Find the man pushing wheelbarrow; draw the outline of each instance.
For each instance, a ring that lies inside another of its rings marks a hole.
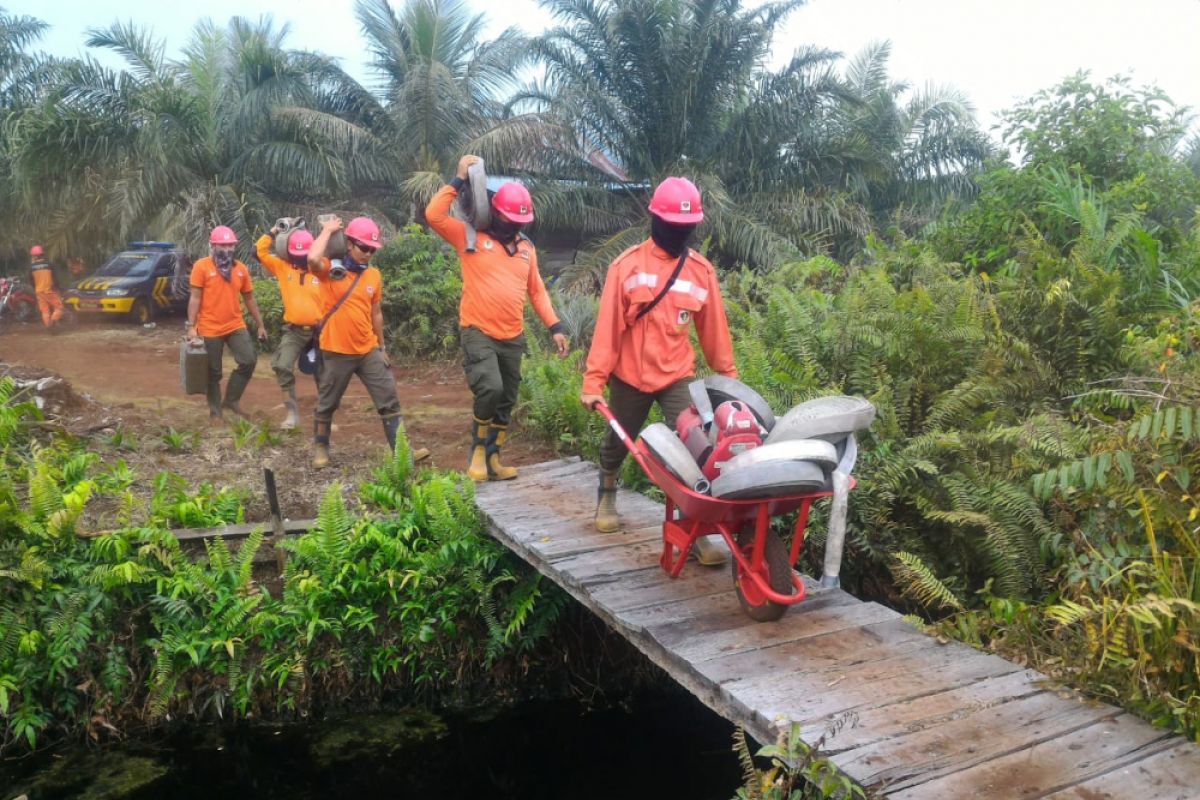
[[[704,215],[698,188],[684,177],[668,177],[656,189],[650,203],[651,237],[623,253],[611,264],[605,281],[580,400],[590,410],[603,401],[604,386],[610,389],[609,409],[624,429],[637,435],[654,403],[658,404],[668,426],[674,428],[678,416],[690,406],[688,386],[695,374],[695,354],[688,334],[693,323],[709,366],[720,375],[737,378],[731,338],[715,270],[707,259],[688,248],[688,242]],[[600,473],[595,525],[600,532],[613,532],[621,528],[616,506],[617,477],[627,449],[615,432],[610,429],[599,450]],[[702,537],[696,541],[698,561],[713,566],[724,564],[729,556],[720,537]]]

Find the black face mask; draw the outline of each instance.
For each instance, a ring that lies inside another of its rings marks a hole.
[[[228,282],[231,281],[231,273],[234,260],[233,253],[225,251],[215,251],[213,254],[213,260],[221,277]]]
[[[686,248],[689,240],[697,225],[679,225],[668,223],[656,216],[651,216],[651,236],[656,245],[670,254],[676,256],[681,255]]]
[[[501,218],[498,214],[493,213],[488,231],[491,236],[505,244],[511,243],[521,231],[524,225]]]

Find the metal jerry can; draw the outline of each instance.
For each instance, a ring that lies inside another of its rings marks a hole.
[[[207,389],[208,373],[208,357],[204,342],[192,343],[185,338],[180,347],[180,368],[181,384],[185,394],[205,394]]]

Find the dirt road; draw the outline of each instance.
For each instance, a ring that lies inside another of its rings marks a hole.
[[[340,479],[352,487],[387,455],[384,433],[366,391],[354,380],[334,420],[331,467],[317,472],[308,466],[311,418],[317,392],[312,379],[298,374],[298,395],[302,417],[302,428],[264,443],[236,445],[231,425],[211,429],[203,396],[185,396],[180,387],[178,359],[179,326],[170,323],[151,330],[120,323],[83,324],[50,336],[35,325],[13,327],[0,334],[0,363],[57,374],[69,382],[74,392],[95,404],[81,405],[67,427],[102,439],[117,430],[134,435],[135,449],[126,442],[119,453],[148,481],[156,470],[168,469],[185,475],[193,482],[243,485],[261,495],[261,466],[271,466],[277,473],[286,516],[298,518],[312,514],[327,483]],[[462,469],[466,462],[472,401],[459,363],[444,363],[395,368],[405,425],[413,444],[431,449],[433,466]],[[284,415],[282,396],[269,365],[270,353],[263,352],[241,405],[254,421],[276,431]],[[542,443],[521,436],[519,430],[506,451],[507,460],[519,466],[554,456]],[[164,444],[164,434],[171,430],[195,433],[196,447],[178,454]],[[249,510],[251,520],[265,518],[265,510]],[[229,375],[234,363],[227,356],[225,374]]]

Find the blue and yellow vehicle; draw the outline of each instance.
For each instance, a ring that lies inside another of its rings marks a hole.
[[[185,312],[188,299],[188,281],[191,263],[177,246],[168,242],[131,242],[128,249],[115,255],[92,275],[76,281],[64,299],[77,313],[118,314],[143,324],[151,322],[159,315]]]

